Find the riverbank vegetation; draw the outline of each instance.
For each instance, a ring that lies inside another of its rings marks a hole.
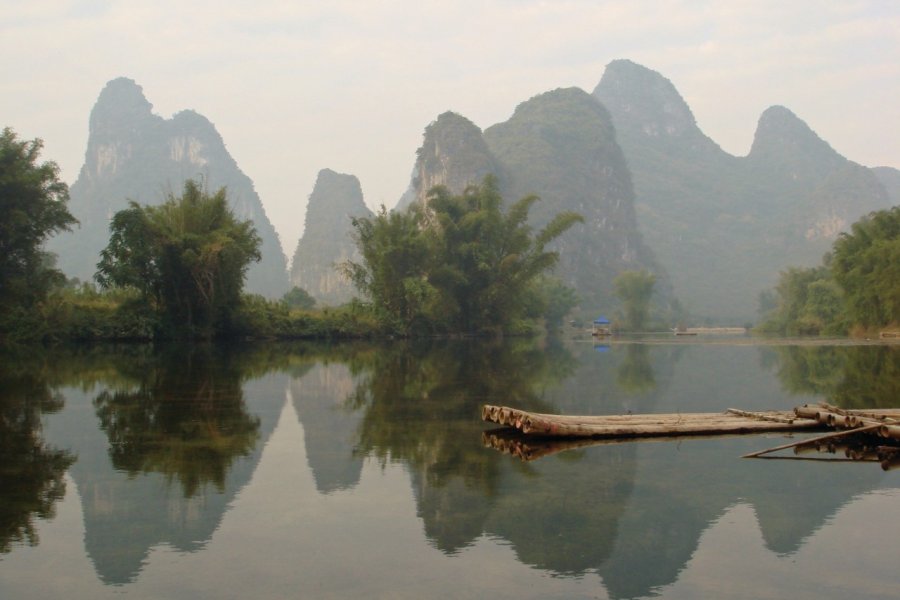
[[[309,293],[296,287],[278,301],[244,293],[244,280],[249,264],[260,259],[260,239],[250,222],[238,220],[227,206],[225,189],[209,194],[198,181],[187,181],[180,196],[171,195],[161,206],[130,205],[111,219],[109,244],[103,251],[94,282],[67,281],[43,246],[48,238],[78,224],[66,207],[69,192],[54,162],[40,162],[41,140],[22,141],[7,127],[0,137],[0,333],[0,345],[44,341],[283,338],[300,339],[530,334],[558,328],[578,300],[573,290],[551,275],[560,255],[548,246],[582,218],[574,213],[559,213],[542,229],[534,232],[527,221],[537,196],[527,196],[505,207],[493,176],[455,196],[441,186],[432,189],[425,202],[403,211],[382,210],[372,217],[352,220],[360,258],[339,266],[357,288],[361,298],[337,308],[316,307]],[[871,334],[900,327],[900,207],[868,214],[838,239],[819,267],[789,269],[781,273],[776,287],[759,296],[763,321],[756,331],[781,334]],[[655,277],[648,273],[622,272],[615,280],[616,294],[623,303],[623,319],[634,331],[643,328]]]
[[[758,331],[791,335],[837,335],[850,333],[856,335],[876,335],[880,330],[900,330],[900,206],[874,212],[852,225],[851,231],[840,235],[820,265],[812,268],[791,268],[781,273],[775,289],[761,294],[760,304],[764,319]]]
[[[111,217],[109,243],[101,253],[94,282],[66,281],[42,246],[49,237],[78,223],[67,210],[68,188],[58,177],[58,167],[52,162],[38,163],[41,141],[22,142],[7,128],[0,140],[0,200],[4,218],[0,224],[0,344],[65,341],[277,338],[288,339],[356,338],[398,336],[513,334],[531,333],[558,326],[577,300],[573,291],[548,275],[559,255],[545,247],[582,217],[569,213],[560,214],[536,234],[526,222],[536,196],[525,197],[504,210],[496,181],[490,177],[456,197],[440,186],[431,192],[427,205],[353,221],[362,261],[342,264],[343,271],[356,285],[364,298],[336,308],[316,308],[307,291],[296,288],[277,301],[243,292],[248,265],[260,259],[260,239],[250,221],[239,221],[228,207],[225,188],[210,194],[199,181],[187,180],[181,195],[171,194],[161,206],[143,206],[134,202]]]
[[[423,204],[415,204],[403,212],[388,212],[384,207],[372,218],[353,218],[355,238],[362,260],[344,262],[343,270],[364,297],[367,307],[378,322],[403,335],[458,334],[476,335],[533,332],[542,321],[558,327],[564,315],[576,304],[575,293],[546,275],[559,260],[559,253],[546,249],[550,243],[584,218],[566,211],[557,215],[542,229],[534,234],[527,222],[530,209],[539,200],[537,196],[524,197],[503,210],[503,201],[495,177],[487,176],[480,185],[469,185],[462,194],[454,195],[441,185],[432,189]]]
[[[54,162],[39,162],[42,145],[41,140],[23,141],[9,128],[5,128],[0,136],[0,332],[29,325],[33,317],[52,289],[65,280],[63,274],[54,267],[54,257],[43,250],[44,243],[52,234],[69,229],[77,222],[65,207],[69,197],[67,185],[59,179],[59,168]]]

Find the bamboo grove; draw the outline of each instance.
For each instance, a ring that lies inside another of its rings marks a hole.
[[[760,307],[764,317],[763,331],[791,334],[817,334],[874,333],[881,330],[900,326],[900,205],[887,210],[873,212],[852,225],[851,230],[840,235],[820,265],[812,268],[791,268],[781,273],[774,291],[763,292],[760,297]]]
[[[542,318],[556,325],[576,302],[574,292],[544,275],[558,262],[558,254],[547,249],[547,245],[583,218],[567,211],[559,214],[535,234],[527,222],[530,208],[539,198],[527,196],[510,205],[504,213],[496,179],[488,175],[481,184],[470,186],[459,196],[440,186],[432,189],[424,204],[415,204],[404,212],[388,212],[384,207],[374,217],[353,219],[355,238],[362,258],[360,262],[349,261],[343,264],[343,270],[369,302],[376,318],[403,334],[443,333],[464,334],[506,333],[526,331]]]

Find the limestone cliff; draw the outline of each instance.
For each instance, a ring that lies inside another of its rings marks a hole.
[[[761,114],[751,152],[745,157],[735,157],[724,151],[700,130],[690,110],[673,85],[660,74],[625,59],[610,62],[592,95],[609,110],[634,180],[637,216],[641,232],[672,278],[676,293],[691,313],[723,322],[753,321],[759,292],[774,285],[779,271],[791,265],[808,266],[818,263],[838,234],[866,212],[888,206],[887,194],[873,172],[840,156],[805,123],[785,107],[773,106]]]
[[[612,280],[620,271],[646,269],[656,272],[659,278],[659,290],[667,294],[668,285],[666,276],[659,268],[637,229],[631,177],[607,111],[582,90],[570,87],[545,93],[520,104],[509,120],[486,129],[485,138],[492,153],[503,166],[502,185],[506,199],[516,199],[533,193],[541,198],[532,211],[532,219],[536,227],[544,226],[556,213],[571,210],[582,215],[586,223],[577,225],[554,243],[561,256],[557,274],[578,292],[583,309],[609,311],[611,304],[616,304],[612,294]]]
[[[479,128],[469,120],[462,116],[449,111],[442,114],[432,123],[425,128],[422,145],[418,150],[410,186],[397,207],[402,209],[414,202],[423,202],[431,188],[439,185],[447,187],[453,194],[460,194],[468,185],[480,183],[487,174],[497,175],[500,169],[490,152]]]
[[[359,181],[355,176],[337,173],[329,169],[323,169],[319,173],[307,206],[304,232],[299,241],[293,257],[290,280],[292,285],[303,288],[322,304],[337,305],[348,301],[354,296],[354,289],[351,283],[336,270],[336,265],[347,260],[360,260],[352,235],[351,217],[372,217],[372,213],[365,205]]]
[[[102,91],[91,113],[89,137],[84,164],[77,179],[70,188],[70,211],[80,222],[80,226],[51,240],[48,248],[59,255],[59,265],[68,276],[87,281],[93,277],[100,252],[109,239],[109,221],[114,213],[126,207],[129,200],[150,205],[162,203],[169,193],[180,194],[186,179],[200,179],[211,192],[225,186],[230,206],[238,218],[252,221],[261,239],[262,260],[249,268],[246,290],[272,297],[280,297],[287,289],[288,279],[285,259],[276,233],[249,178],[240,169],[228,152],[222,139],[211,122],[194,111],[183,111],[168,120],[154,114],[140,87],[131,79],[119,78],[109,82]]]
[[[482,131],[467,119],[454,113],[444,113],[426,128],[417,156],[410,188],[397,206],[401,209],[413,202],[422,202],[432,185],[443,185],[458,195],[468,184],[479,183],[489,173],[497,177],[503,197],[508,203],[534,193],[542,199],[532,207],[530,222],[536,228],[543,226],[555,215],[563,211],[575,211],[585,218],[585,224],[577,224],[554,243],[553,248],[561,253],[556,275],[578,292],[583,311],[609,311],[617,302],[612,296],[612,279],[624,269],[649,269],[659,274],[661,297],[668,299],[671,290],[666,278],[638,233],[633,204],[634,196],[630,176],[607,111],[585,92],[572,88],[545,93],[520,104],[511,119]]]

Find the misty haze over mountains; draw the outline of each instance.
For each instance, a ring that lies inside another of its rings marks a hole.
[[[691,313],[726,320],[753,320],[759,291],[774,286],[778,272],[788,266],[810,266],[817,264],[839,234],[864,215],[892,204],[876,172],[843,158],[786,107],[773,106],[760,116],[752,148],[746,157],[735,157],[725,152],[700,131],[688,106],[670,82],[655,72],[625,59],[611,62],[592,95],[609,109],[634,179],[639,226],[647,241],[671,276],[677,295]]]
[[[648,269],[658,274],[658,296],[663,307],[676,298],[693,317],[724,323],[755,321],[758,293],[774,284],[780,269],[817,264],[840,232],[866,213],[891,206],[900,199],[900,171],[887,167],[868,169],[838,154],[789,108],[774,106],[762,113],[751,150],[745,158],[729,155],[699,129],[691,111],[670,81],[658,73],[625,59],[610,62],[592,94],[576,88],[552,90],[521,103],[510,119],[482,130],[463,116],[447,111],[427,126],[415,159],[410,186],[398,203],[398,209],[424,200],[428,189],[441,183],[457,194],[489,173],[496,174],[507,202],[535,192],[542,199],[532,210],[533,225],[540,228],[558,211],[573,210],[586,218],[555,243],[562,258],[556,274],[579,292],[583,310],[612,313],[612,278],[625,269]],[[277,235],[249,178],[238,168],[211,122],[193,111],[184,111],[167,120],[155,115],[137,83],[120,77],[106,85],[92,111],[85,163],[71,190],[70,210],[82,226],[51,241],[49,249],[60,254],[60,266],[67,275],[89,280],[108,237],[108,220],[130,200],[156,205],[170,192],[180,195],[184,179],[202,177],[211,192],[224,185],[237,217],[252,220],[262,240],[262,262],[250,268],[247,290],[277,298],[292,285],[303,287],[321,302],[331,304],[348,301],[353,291],[333,270],[333,265],[353,256],[350,217],[370,215],[355,176],[323,169],[309,198],[304,233],[296,245],[290,273]]]
[[[250,179],[240,169],[225,147],[224,142],[210,121],[193,111],[185,110],[167,120],[155,115],[140,86],[128,78],[116,78],[105,86],[91,112],[88,145],[78,179],[71,185],[69,210],[80,222],[71,233],[63,233],[50,241],[47,249],[59,255],[59,266],[67,276],[90,282],[96,270],[99,254],[109,241],[109,223],[114,213],[127,207],[129,200],[148,205],[162,204],[170,193],[180,197],[186,179],[199,179],[211,193],[225,186],[230,207],[239,219],[252,221],[261,239],[262,260],[249,268],[246,287],[249,291],[275,297],[287,292],[286,261],[276,234]]]

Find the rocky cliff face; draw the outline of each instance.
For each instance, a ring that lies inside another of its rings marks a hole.
[[[445,112],[425,128],[422,145],[418,150],[410,186],[398,205],[401,210],[414,202],[424,202],[428,192],[432,188],[439,185],[447,187],[453,194],[460,194],[469,184],[479,184],[487,174],[499,174],[500,168],[487,146],[481,131],[474,123],[462,116],[452,112]]]
[[[649,249],[645,246],[637,229],[632,181],[607,111],[584,91],[574,88],[554,90],[535,97],[519,105],[510,120],[486,129],[484,136],[489,148],[503,168],[501,183],[506,199],[516,199],[535,193],[542,199],[532,210],[532,220],[539,228],[560,211],[573,211],[583,215],[585,223],[574,227],[555,243],[561,258],[557,273],[567,284],[578,290],[582,307],[590,311],[607,310],[615,302],[612,297],[612,280],[620,271],[647,269],[658,272],[661,290],[667,288],[666,277],[658,268]]]
[[[292,285],[303,288],[321,303],[328,305],[337,305],[348,301],[354,296],[354,289],[351,283],[337,271],[336,265],[347,260],[361,260],[352,237],[351,217],[370,217],[373,213],[365,206],[359,181],[355,176],[337,173],[329,169],[323,169],[319,173],[307,206],[304,233],[299,241],[293,258],[290,279]]]
[[[445,113],[427,127],[417,158],[410,189],[398,205],[400,209],[415,201],[423,202],[432,185],[445,185],[453,194],[461,193],[468,184],[480,183],[489,172],[497,177],[503,197],[510,202],[534,193],[542,199],[531,209],[530,220],[534,228],[540,228],[561,211],[574,211],[585,217],[585,223],[576,225],[553,243],[561,258],[555,274],[578,292],[583,311],[608,311],[617,301],[612,298],[612,280],[620,271],[630,269],[650,269],[661,275],[659,288],[665,297],[669,289],[665,274],[661,272],[638,232],[633,204],[634,196],[630,176],[607,111],[582,90],[571,88],[541,94],[519,105],[509,120],[482,131],[467,119],[452,113]]]
[[[886,193],[873,172],[842,157],[787,108],[776,106],[766,110],[760,118],[751,152],[745,157],[730,156],[699,130],[691,112],[673,85],[658,73],[631,62],[622,60],[610,63],[592,95],[609,110],[634,179],[638,220],[642,234],[672,277],[675,292],[693,314],[730,322],[753,321],[759,292],[774,285],[779,271],[791,265],[806,266],[816,265],[839,233],[862,215],[889,205]]]
[[[619,141],[641,137],[655,139],[662,148],[676,148],[680,152],[688,151],[693,156],[719,151],[719,147],[701,132],[689,107],[671,82],[653,71],[628,60],[617,60],[610,63],[605,69],[601,83],[595,89],[593,94],[609,111],[615,124]],[[620,117],[627,114],[627,120]]]
[[[155,115],[140,86],[130,79],[120,78],[109,82],[101,93],[91,113],[89,138],[84,164],[77,180],[70,188],[70,211],[82,224],[71,233],[63,234],[51,241],[48,248],[59,255],[59,265],[67,275],[90,281],[101,251],[109,239],[109,221],[114,213],[126,207],[128,200],[151,205],[162,203],[169,193],[180,194],[185,180],[199,178],[211,192],[225,186],[230,206],[238,218],[252,221],[262,240],[262,260],[249,268],[246,290],[272,297],[281,296],[288,288],[286,262],[275,231],[250,180],[238,167],[212,123],[194,111],[184,111],[167,120]]]

